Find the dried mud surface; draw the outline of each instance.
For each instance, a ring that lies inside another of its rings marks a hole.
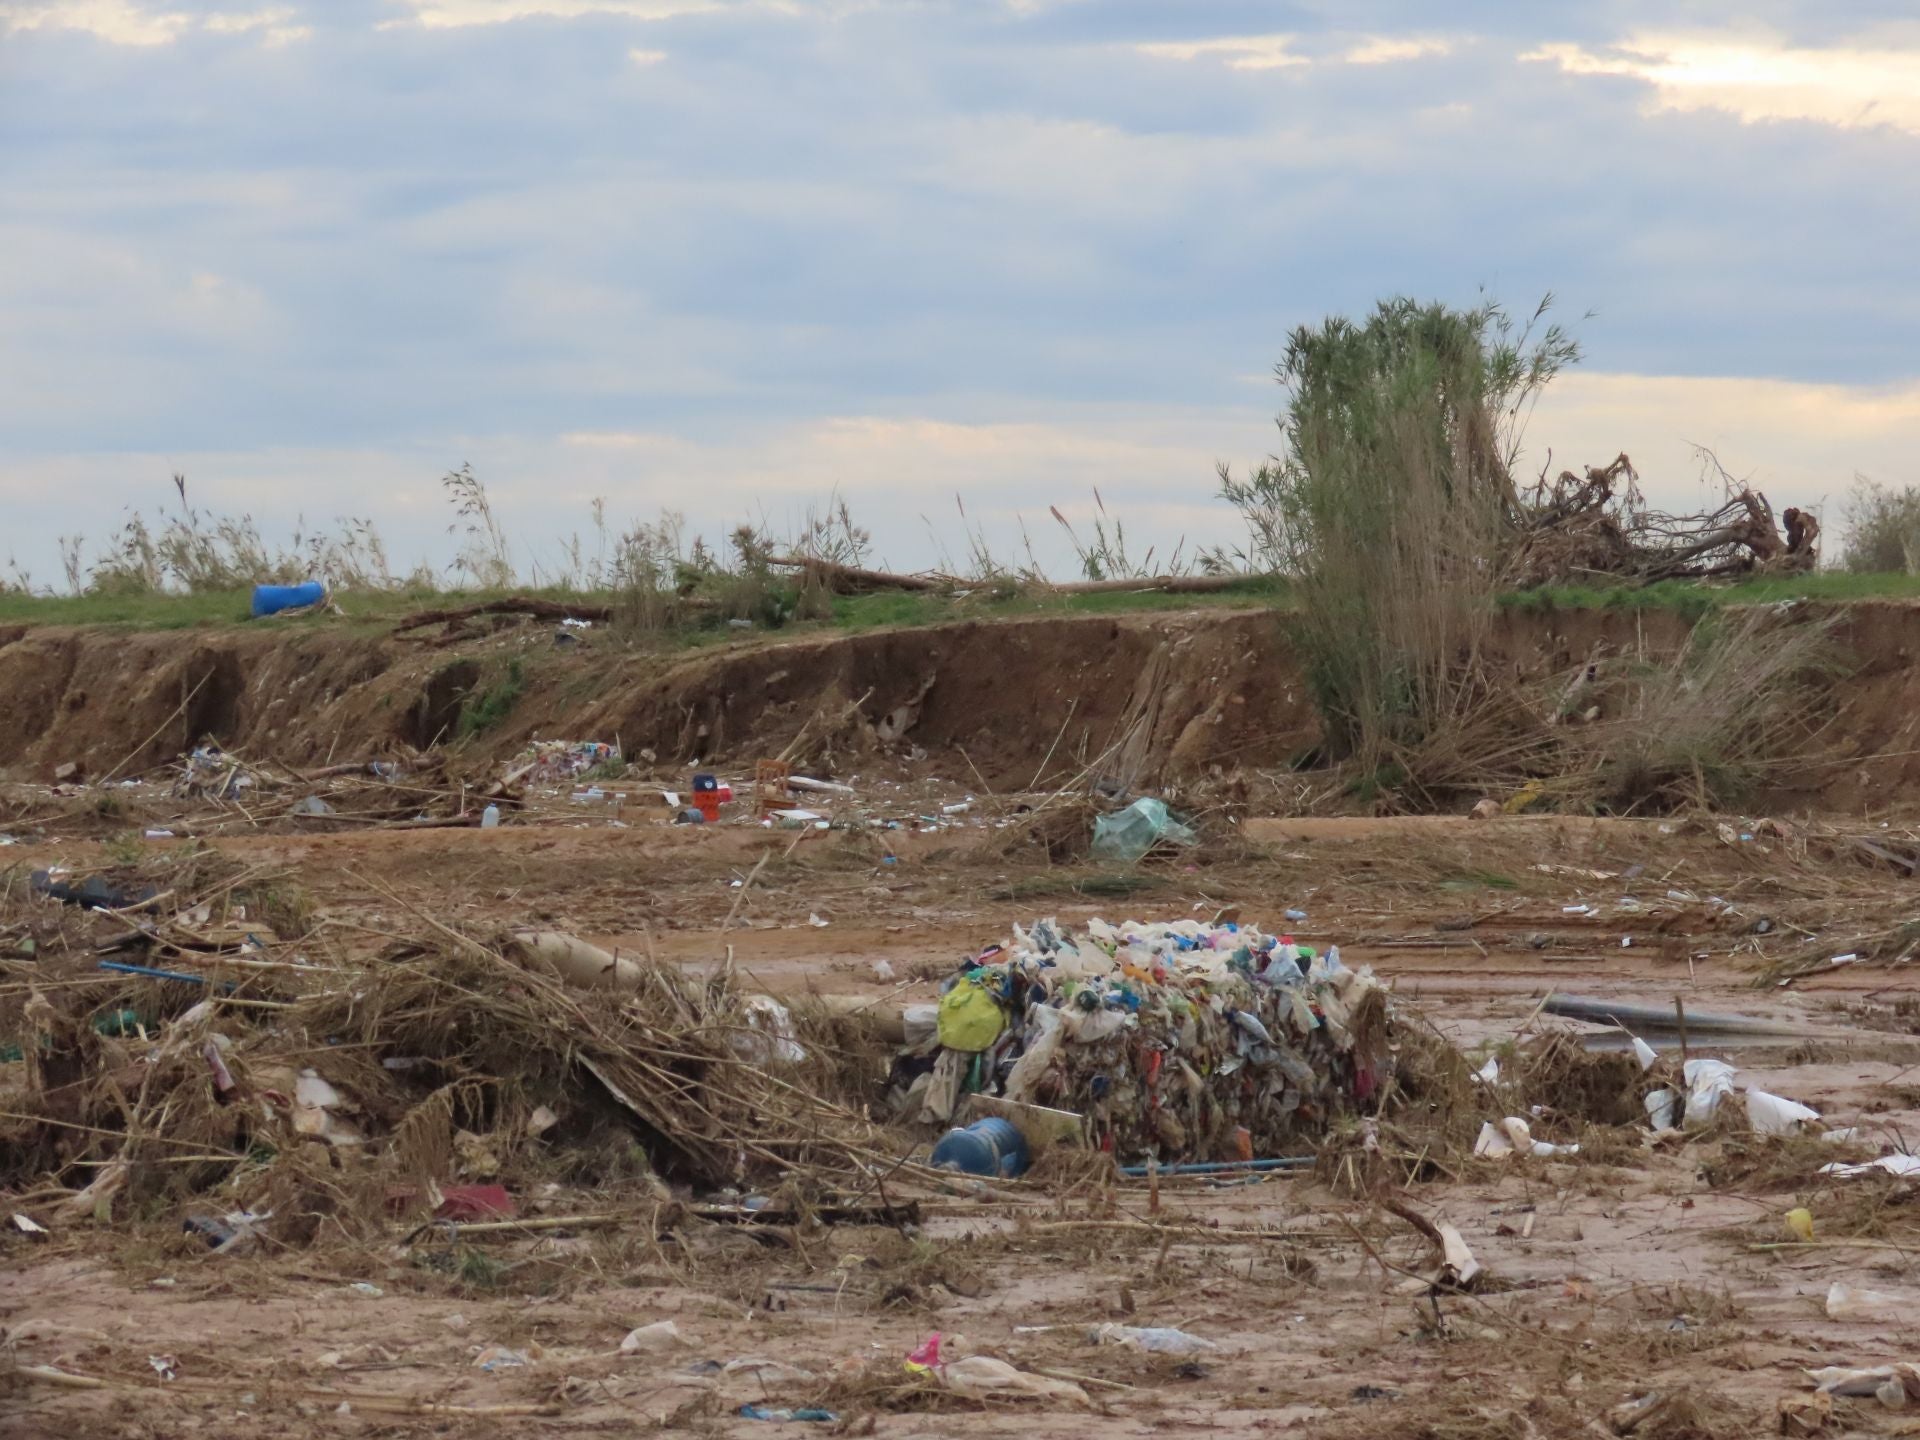
[[[477,774],[535,737],[618,740],[629,756],[651,751],[667,769],[776,753],[810,724],[843,763],[904,751],[934,772],[1005,789],[1030,784],[1040,758],[1105,757],[1104,770],[1136,785],[1281,768],[1316,744],[1319,728],[1278,614],[1273,609],[1128,615],[1041,615],[861,632],[755,636],[690,650],[637,648],[604,631],[566,631],[510,620],[442,644],[365,621],[292,630],[257,625],[155,633],[19,625],[0,628],[0,777],[44,782],[69,763],[84,777],[143,773],[210,736],[257,759],[309,767],[365,753],[457,743],[457,758]],[[1839,606],[1835,636],[1851,668],[1833,684],[1823,763],[1780,777],[1768,808],[1809,807],[1826,812],[1912,810],[1920,800],[1920,607],[1890,601]],[[1687,640],[1688,623],[1672,613],[1601,610],[1500,616],[1488,656],[1517,685],[1542,685],[1602,655],[1667,656]],[[463,709],[506,686],[518,696],[484,731],[461,738]],[[1802,603],[1796,611],[1817,619],[1826,608]]]
[[[1471,1298],[1401,1294],[1408,1273],[1431,1266],[1425,1241],[1330,1174],[1227,1186],[1167,1181],[1159,1213],[1198,1222],[1169,1239],[1141,1228],[1154,1203],[1143,1181],[1104,1191],[1060,1174],[936,1196],[918,1238],[867,1228],[820,1229],[774,1249],[728,1234],[675,1254],[623,1230],[529,1238],[498,1247],[509,1272],[485,1284],[415,1265],[404,1250],[329,1247],[220,1259],[153,1224],[66,1226],[41,1240],[6,1230],[0,1304],[11,1360],[125,1381],[130,1388],[84,1392],[0,1378],[0,1431],[11,1437],[594,1434],[766,1435],[739,1406],[826,1404],[842,1418],[792,1433],[1065,1436],[1169,1433],[1406,1437],[1606,1435],[1612,1408],[1655,1391],[1683,1402],[1646,1435],[1773,1434],[1780,1398],[1806,1395],[1805,1367],[1913,1359],[1904,1322],[1830,1320],[1824,1298],[1835,1281],[1919,1300],[1899,1187],[1818,1177],[1817,1141],[1774,1147],[1727,1134],[1653,1147],[1625,1129],[1596,1133],[1576,1159],[1493,1162],[1453,1156],[1394,1182],[1402,1200],[1455,1226],[1498,1284]],[[460,831],[211,838],[206,846],[293,874],[326,920],[376,936],[418,911],[459,922],[543,923],[689,967],[734,963],[773,990],[924,1000],[957,959],[1035,915],[1172,917],[1239,905],[1251,921],[1302,908],[1299,936],[1373,967],[1449,1036],[1468,1046],[1562,1025],[1536,1013],[1553,989],[1794,1021],[1802,1036],[1727,1050],[1696,1038],[1691,1053],[1724,1055],[1752,1082],[1901,1147],[1920,1130],[1920,1044],[1910,966],[1846,965],[1784,987],[1755,988],[1756,967],[1811,932],[1835,943],[1869,912],[1902,905],[1911,880],[1765,839],[1726,845],[1711,823],[1502,821],[1477,826],[1358,821],[1294,822],[1123,875],[1021,853],[986,819],[967,829],[887,836],[572,822]],[[929,1397],[899,1362],[935,1329],[950,1345],[1083,1378],[1098,1409]],[[1182,1326],[1218,1345],[1190,1361],[1088,1345],[1087,1328],[1111,1322]],[[0,865],[89,864],[104,842],[58,834],[0,851]],[[1841,1401],[1832,1433],[1897,1433],[1898,1416],[1870,1399]],[[618,1355],[628,1329],[671,1318],[686,1342],[662,1354]],[[1834,1243],[1770,1249],[1800,1203]],[[486,1373],[474,1360],[489,1345],[522,1350],[533,1363]],[[809,1378],[713,1367],[744,1358],[779,1363]],[[158,1378],[154,1355],[172,1356],[176,1380]],[[399,1414],[401,1401],[462,1408]],[[1286,1241],[1236,1238],[1272,1226]],[[556,1192],[554,1214],[585,1202]]]

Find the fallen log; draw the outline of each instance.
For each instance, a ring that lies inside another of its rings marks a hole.
[[[927,593],[954,589],[959,583],[950,577],[902,574],[865,569],[809,556],[788,556],[774,559],[772,563],[779,567],[799,570],[837,595],[859,595],[888,590]]]
[[[967,583],[949,576],[908,574],[870,570],[812,557],[788,556],[772,562],[780,567],[801,570],[836,594],[859,595],[894,589],[914,593],[948,592],[968,588]],[[1145,576],[1071,582],[1022,582],[1023,588],[1058,594],[1144,593],[1205,594],[1227,591],[1251,578],[1243,574]]]
[[[1045,587],[1048,592],[1064,594],[1142,593],[1154,592],[1173,594],[1208,594],[1225,592],[1258,577],[1239,574],[1181,575],[1129,578],[1050,584]]]
[[[642,967],[637,961],[613,954],[571,935],[558,932],[529,930],[515,933],[509,946],[509,953],[521,959],[534,959],[552,968],[567,983],[580,988],[631,990],[637,988],[642,977]]]

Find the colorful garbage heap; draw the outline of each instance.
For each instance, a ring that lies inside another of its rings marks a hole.
[[[558,784],[568,781],[602,765],[621,759],[617,747],[601,742],[548,740],[533,742],[517,757],[509,772],[512,777],[534,784]]]
[[[1077,1113],[1083,1141],[1113,1154],[1120,1163],[1233,1160],[1282,1154],[1320,1137],[1336,1115],[1363,1111],[1383,1087],[1390,1065],[1387,995],[1368,970],[1345,967],[1334,947],[1324,952],[1233,922],[1089,923],[1077,933],[1050,919],[1015,928],[1010,946],[991,946],[947,982],[940,1003],[907,1011],[907,1045],[894,1066],[895,1096],[900,1117],[934,1126],[967,1118],[974,1094]]]

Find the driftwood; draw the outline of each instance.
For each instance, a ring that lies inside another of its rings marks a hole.
[[[974,588],[973,583],[947,575],[894,573],[848,566],[814,557],[792,556],[775,560],[773,564],[801,571],[837,595],[860,595],[892,590],[914,593],[945,593]],[[1028,588],[1052,594],[1089,594],[1155,592],[1178,594],[1204,594],[1224,592],[1245,581],[1246,576],[1228,574],[1148,576],[1060,583],[1022,582]]]
[[[810,556],[790,556],[775,559],[772,563],[779,567],[800,570],[810,579],[835,594],[848,595],[868,594],[888,590],[928,593],[954,589],[958,583],[950,577],[901,574],[865,569]]]
[[[1052,584],[1045,587],[1049,592],[1064,594],[1090,594],[1152,592],[1175,594],[1207,594],[1224,592],[1246,582],[1250,577],[1239,574],[1177,575],[1113,579]]]
[[[1689,516],[1648,510],[1638,490],[1638,476],[1624,452],[1606,467],[1588,467],[1582,476],[1566,470],[1550,483],[1543,477],[1516,509],[1505,565],[1514,583],[1524,587],[1600,578],[1642,583],[1809,570],[1817,561],[1818,520],[1798,508],[1786,510],[1784,539],[1767,498],[1719,471],[1728,497],[1718,509]]]

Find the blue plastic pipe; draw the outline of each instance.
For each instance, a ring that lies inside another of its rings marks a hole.
[[[326,598],[327,591],[324,583],[319,580],[293,585],[256,585],[252,595],[251,614],[254,619],[270,615],[289,609],[302,608],[320,603]]]
[[[123,962],[101,961],[97,967],[102,970],[148,978],[202,985],[206,984],[206,977],[195,974],[157,969]],[[223,993],[234,989],[232,982],[224,982],[221,987]]]

